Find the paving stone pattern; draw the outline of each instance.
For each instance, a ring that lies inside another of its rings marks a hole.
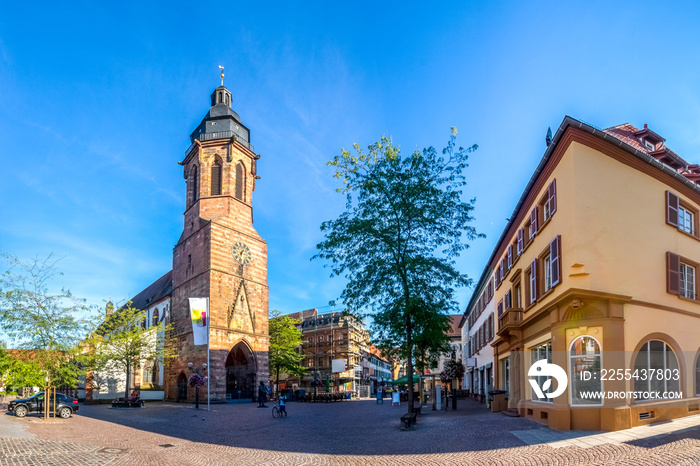
[[[490,413],[480,403],[461,399],[458,411],[425,411],[414,430],[401,431],[399,419],[406,406],[376,405],[374,401],[350,401],[326,404],[288,403],[289,417],[273,420],[270,408],[258,409],[256,404],[214,405],[211,412],[194,410],[191,404],[152,403],[141,409],[114,409],[106,405],[81,406],[80,415],[46,424],[39,418],[18,419],[12,416],[1,416],[0,422],[23,423],[29,433],[36,435],[34,439],[3,439],[1,464],[107,464],[122,465],[315,464],[361,465],[432,464],[501,465],[565,465],[582,464],[605,465],[700,465],[700,416],[687,419],[679,431],[671,429],[673,422],[661,425],[667,432],[657,434],[656,427],[644,427],[650,435],[620,433],[610,434],[554,432],[533,421]],[[32,461],[19,462],[23,452],[32,456]],[[595,435],[619,435],[606,439]],[[5,444],[11,454],[5,458]],[[573,439],[581,441],[560,444]]]

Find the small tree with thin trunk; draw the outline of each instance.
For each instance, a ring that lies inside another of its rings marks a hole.
[[[146,326],[146,315],[145,311],[133,308],[130,302],[125,306],[109,315],[105,321],[98,329],[91,340],[94,360],[93,370],[97,373],[117,371],[126,374],[125,398],[127,398],[132,374],[143,365],[153,365],[155,361],[163,365],[166,360],[175,357],[174,346],[165,340],[170,330],[170,325],[164,325],[164,320],[151,327]]]
[[[5,356],[11,365],[15,378],[12,383],[17,385],[30,384],[46,389],[62,385],[77,386],[79,376],[85,372],[81,370],[84,354],[79,346],[80,339],[89,332],[91,308],[85,304],[85,300],[75,298],[70,291],[55,285],[55,281],[61,274],[57,269],[58,260],[51,255],[45,258],[35,258],[26,262],[8,254],[2,254],[2,258],[9,266],[5,273],[0,276],[0,318],[4,332],[16,348],[24,350],[19,352],[8,352]]]
[[[307,370],[299,364],[304,358],[303,354],[300,354],[299,349],[303,342],[301,333],[296,325],[300,322],[287,315],[282,315],[278,310],[273,310],[269,320],[269,335],[270,339],[269,356],[269,365],[273,374],[275,374],[276,386],[279,387],[279,380],[281,372],[289,375],[301,377]]]

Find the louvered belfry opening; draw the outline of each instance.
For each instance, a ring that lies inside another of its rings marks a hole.
[[[211,172],[211,195],[222,195],[222,174],[221,165],[217,159],[212,165]]]
[[[198,185],[197,168],[195,165],[192,170],[191,181],[192,179],[192,192],[191,205],[195,203],[198,197]]]
[[[238,162],[236,166],[235,185],[235,190],[234,197],[240,200],[244,200],[245,175],[244,171],[244,167],[242,162]]]

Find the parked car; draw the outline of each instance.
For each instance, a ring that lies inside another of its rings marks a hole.
[[[33,396],[25,399],[19,399],[9,402],[8,411],[13,413],[18,417],[24,417],[30,413],[44,413],[44,392],[39,392]],[[60,393],[56,393],[56,404],[55,413],[62,418],[69,418],[73,413],[78,412],[79,408],[78,400],[72,397]],[[49,407],[52,408],[54,403],[53,397],[50,397],[50,403]]]

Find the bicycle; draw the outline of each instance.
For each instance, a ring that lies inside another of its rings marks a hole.
[[[272,414],[273,418],[279,418],[286,417],[287,415],[286,409],[284,412],[279,409],[279,402],[275,401],[273,406],[272,409]]]

